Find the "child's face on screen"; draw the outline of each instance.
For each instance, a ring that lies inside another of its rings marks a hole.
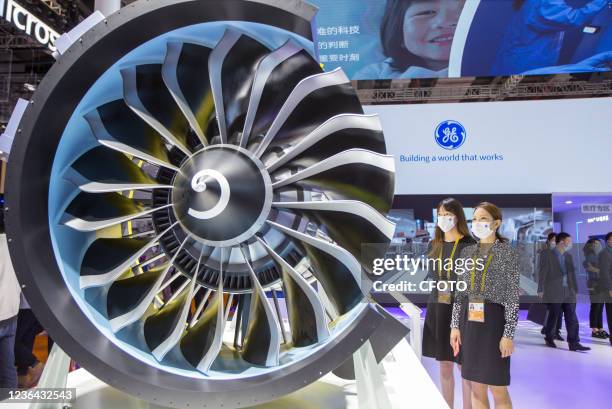
[[[450,57],[451,47],[458,21],[464,5],[464,0],[417,0],[407,8],[404,18],[404,43],[407,50],[413,54],[431,62],[443,62],[447,64]]]

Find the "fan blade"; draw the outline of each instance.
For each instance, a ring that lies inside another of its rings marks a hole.
[[[295,138],[300,138],[304,135],[308,134],[330,118],[343,113],[363,114],[363,110],[347,77],[340,68],[330,72],[317,74],[304,79],[294,88],[271,125],[255,153],[260,158],[273,140],[290,141]]]
[[[360,288],[361,276],[361,270],[360,265],[353,255],[346,250],[336,245],[302,233],[268,220],[269,225],[294,239],[296,245],[303,247],[313,268],[315,277],[320,282],[338,314],[342,315],[349,311],[364,298]]]
[[[205,133],[209,121],[214,112],[214,102],[210,85],[208,81],[201,78],[208,78],[208,59],[211,52],[210,48],[204,46],[188,43],[168,42],[166,57],[162,69],[162,74],[165,84],[194,131],[204,146],[209,145]]]
[[[228,143],[231,138],[243,130],[244,122],[249,100],[249,96],[256,70],[259,62],[270,50],[260,42],[248,36],[231,29],[227,29],[222,38],[210,55],[209,62],[209,70],[220,134],[222,143]]]
[[[273,183],[273,190],[293,184],[309,189],[313,188],[324,192],[330,199],[347,200],[356,200],[371,204],[378,211],[384,214],[388,213],[394,194],[394,172],[395,166],[393,156],[380,154],[360,149],[351,149],[319,162],[280,181]]]
[[[106,104],[84,116],[99,143],[109,148],[127,155],[134,156],[154,164],[173,170],[178,172],[178,167],[173,165],[160,135],[137,116],[125,104],[124,100],[118,100]]]
[[[364,238],[368,237],[369,243],[388,243],[393,238],[395,230],[395,224],[391,222],[385,217],[370,206],[362,202],[347,200],[333,200],[329,201],[295,202],[274,202],[272,207],[287,209],[304,216],[318,224],[325,226],[326,231],[332,239],[358,259],[363,267],[371,271],[373,259],[383,257],[387,249],[382,246],[375,246],[377,251],[363,251]]]
[[[171,206],[171,204],[166,205],[155,208],[148,208],[141,204],[127,197],[117,193],[106,193],[96,194],[80,192],[67,208],[61,222],[65,225],[82,232],[89,232],[99,230],[137,218]]]
[[[249,321],[246,333],[242,352],[242,356],[244,360],[253,364],[268,367],[279,365],[279,355],[281,339],[281,332],[280,325],[263,289],[256,275],[251,266],[250,259],[246,252],[249,249],[241,247],[241,251],[245,260],[253,286],[253,293],[250,308]]]
[[[195,312],[194,313],[191,321],[189,325],[191,327],[190,328],[195,326],[195,325],[198,321],[201,313],[213,290],[209,289],[208,289],[198,305]]]
[[[189,285],[180,290],[157,312],[146,319],[144,326],[144,335],[147,345],[156,359],[160,362],[166,355],[179,341],[186,328],[190,305],[192,298],[193,298],[198,272],[197,270],[192,278]]]
[[[123,154],[105,147],[99,146],[88,151],[72,164],[72,169],[76,172],[68,172],[65,178],[76,184],[81,191],[91,193],[102,193],[149,189],[169,189],[173,186],[160,183],[142,171],[136,164]]]
[[[109,289],[107,296],[107,311],[108,319],[112,320],[125,314],[135,309],[140,303],[144,301],[147,295],[152,289],[164,273],[169,268],[167,263],[140,274],[114,282]]]
[[[184,246],[191,237],[189,234],[182,242],[176,252],[165,266],[160,274],[155,276],[153,283],[146,290],[141,288],[139,292],[145,295],[141,295],[138,302],[133,302],[129,304],[132,309],[117,311],[122,315],[116,315],[109,321],[111,329],[115,333],[138,320],[144,315],[151,304],[154,298],[171,268],[172,268],[177,257],[181,252]],[[126,279],[117,281],[112,284],[109,290],[110,295],[114,290],[118,297],[126,288],[132,288],[137,285],[141,279],[136,278],[141,276],[136,276]],[[111,300],[107,298],[107,304],[117,299],[115,297]],[[109,312],[112,307],[108,306]],[[158,271],[156,269],[151,271]]]
[[[327,339],[330,335],[326,320],[324,308],[321,303],[316,292],[310,284],[286,261],[277,253],[261,238],[257,237],[257,240],[263,245],[267,252],[275,261],[283,275],[283,282],[292,337],[293,345],[297,347],[303,347],[318,343]]]
[[[267,167],[269,172],[273,172],[282,166],[289,163],[293,166],[308,167],[343,151],[357,148],[371,151],[382,154],[387,153],[381,124],[377,115],[342,114],[332,118],[321,125],[295,145],[285,154],[273,162]]]
[[[203,315],[181,340],[181,350],[184,357],[190,364],[201,372],[206,374],[217,356],[221,348],[224,322],[223,296],[221,292],[215,295],[214,299],[205,310]]]
[[[223,261],[219,273],[217,292],[214,299],[205,310],[203,315],[186,333],[181,340],[180,345],[181,351],[186,360],[199,371],[206,374],[209,370],[221,349],[223,333],[225,328],[225,317],[223,297]],[[224,249],[221,247],[221,260],[224,260]],[[200,304],[203,305],[210,293],[209,292]]]
[[[105,285],[113,281],[123,274],[133,264],[143,255],[158,243],[162,236],[172,229],[179,222],[175,222],[174,224],[152,239],[116,238],[100,238],[96,240],[90,245],[85,254],[81,266],[80,286],[82,289],[92,287]]]
[[[241,147],[246,148],[251,135],[263,135],[270,126],[286,100],[289,96],[291,91],[302,79],[322,72],[320,65],[296,42],[289,40],[284,45],[267,56],[260,62],[254,79],[242,137],[240,143]]]
[[[188,147],[188,141],[189,125],[164,83],[161,72],[162,64],[148,64],[126,68],[121,70],[124,88],[124,98],[127,105],[141,118],[161,135],[167,142],[181,150],[185,155],[190,156],[191,152]]]

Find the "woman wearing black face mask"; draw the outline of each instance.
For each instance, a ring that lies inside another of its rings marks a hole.
[[[440,383],[442,394],[451,409],[454,404],[454,389],[455,383],[453,371],[455,363],[460,363],[460,357],[455,357],[449,343],[453,296],[451,291],[444,292],[433,290],[428,303],[423,332],[423,355],[435,359],[440,362]],[[442,201],[437,207],[437,225],[435,231],[435,236],[428,252],[428,258],[441,261],[429,273],[428,277],[433,281],[445,281],[456,282],[457,276],[450,266],[445,266],[445,260],[456,260],[464,247],[475,243],[469,232],[463,208],[459,201],[449,198]],[[471,394],[468,381],[462,384],[463,400],[463,409],[471,409]]]

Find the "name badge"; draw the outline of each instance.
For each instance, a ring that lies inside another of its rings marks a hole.
[[[470,300],[468,310],[468,320],[474,322],[478,322],[483,323],[485,322],[484,299],[480,298],[474,298]]]
[[[442,304],[451,304],[452,299],[452,295],[450,291],[440,291],[439,289],[438,294],[438,302]]]

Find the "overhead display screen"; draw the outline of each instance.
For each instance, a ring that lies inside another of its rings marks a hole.
[[[316,19],[317,44],[320,61],[328,71],[341,66],[352,80],[461,77],[468,76],[528,75],[609,71],[612,67],[612,0],[430,0],[426,1],[402,0],[310,0],[320,8]]]

